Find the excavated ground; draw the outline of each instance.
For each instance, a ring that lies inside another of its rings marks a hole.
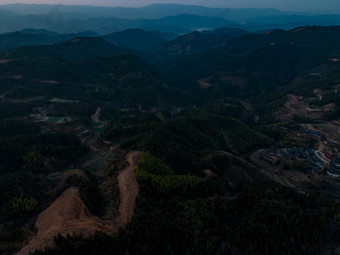
[[[54,243],[54,238],[59,233],[64,236],[68,234],[73,235],[81,235],[85,237],[92,235],[98,230],[107,234],[115,234],[121,226],[123,229],[133,216],[135,205],[135,201],[138,195],[139,188],[134,174],[134,170],[137,166],[140,153],[135,151],[128,154],[126,158],[130,165],[122,171],[118,177],[120,193],[120,199],[119,212],[117,218],[112,221],[105,221],[91,214],[89,210],[82,200],[78,188],[69,188],[44,211],[39,216],[35,225],[38,230],[37,235],[22,249],[16,255],[27,255],[31,252],[37,249],[43,250],[48,247],[53,247]]]

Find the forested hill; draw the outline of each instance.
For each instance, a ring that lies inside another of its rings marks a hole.
[[[152,65],[148,68],[156,69],[166,77],[166,83],[174,87],[186,90],[194,96],[206,100],[227,97],[249,98],[256,96],[260,92],[275,93],[285,88],[289,88],[291,83],[299,77],[324,64],[330,64],[332,59],[340,58],[339,27],[321,27],[316,26],[298,28],[288,31],[278,30],[270,31],[260,34],[248,34],[244,31],[235,29],[216,30],[211,32],[195,33],[179,37],[169,42],[160,42],[153,33],[138,31],[150,35],[142,48],[156,45],[153,50],[144,53],[118,47],[108,41],[119,45],[111,34],[104,39],[96,37],[82,37],[50,45],[38,46],[27,46],[5,52],[0,54],[1,59],[19,59],[50,58],[68,60],[77,60],[112,56],[123,53],[127,53],[137,55]],[[126,45],[128,33],[137,33],[137,31],[128,31],[123,34],[125,39],[120,43]],[[129,48],[138,48],[130,44]]]
[[[165,61],[175,57],[194,54],[208,49],[214,48],[225,45],[229,40],[233,38],[240,37],[248,33],[247,31],[239,29],[227,28],[209,31],[197,32],[184,35],[177,38],[166,43],[156,45],[151,49],[148,50],[148,53],[154,56],[160,60]]]
[[[18,48],[24,46],[29,46],[51,44],[61,42],[80,37],[94,37],[99,36],[95,33],[91,32],[76,33],[68,34],[59,34],[45,30],[41,30],[27,29],[25,30],[19,31],[11,33],[1,34],[0,37],[0,51],[6,51],[12,49]]]
[[[83,59],[97,57],[103,57],[112,56],[116,55],[120,53],[128,53],[129,51],[125,49],[120,48],[111,44],[100,38],[81,37],[75,38],[65,42],[62,42],[51,45],[35,46],[28,46],[13,50],[0,54],[0,57],[7,59],[28,58],[45,58],[68,59]]]
[[[332,59],[338,59],[340,56],[340,46],[339,41],[340,27],[322,27],[314,26],[297,28],[289,31],[278,30],[270,31],[260,34],[251,34],[232,39],[227,41],[224,46],[206,50],[195,54],[184,56],[165,62],[164,66],[169,78],[174,80],[175,84],[179,86],[184,86],[197,95],[202,95],[206,97],[221,98],[228,96],[247,98],[258,95],[261,92],[276,92],[285,87],[289,87],[290,84],[301,75],[310,72],[314,69],[324,64],[332,63]]]
[[[118,20],[114,17],[93,18],[100,29],[111,30],[108,36],[99,36],[91,33],[81,36],[29,29],[12,34],[0,35],[0,42],[6,42],[0,56],[0,255],[14,254],[48,227],[68,219],[75,219],[70,229],[63,223],[64,234],[49,238],[49,248],[31,252],[36,255],[153,254],[189,255],[244,254],[336,254],[340,244],[340,188],[337,176],[340,154],[339,120],[340,106],[340,27],[301,27],[288,31],[280,30],[252,33],[235,28],[226,28],[190,33],[174,38],[166,29],[161,32],[136,29],[113,33],[110,27],[102,27],[102,20]],[[40,214],[45,220],[55,204],[59,205],[60,215],[35,225]],[[68,201],[66,210],[59,199],[70,187],[77,195]],[[162,23],[179,25],[188,15],[161,18]],[[82,216],[96,225],[95,229],[109,227],[104,233],[96,233],[82,224]],[[190,25],[210,23],[213,18],[191,16]],[[150,25],[149,20],[139,20]],[[4,50],[12,45],[14,49]]]
[[[156,44],[160,44],[175,36],[170,33],[162,33],[158,31],[147,31],[140,29],[130,29],[118,32],[117,32],[103,36],[102,38],[115,45],[125,48],[132,49],[138,51],[143,51],[147,50],[152,47]]]
[[[169,85],[162,74],[155,67],[151,66],[133,55],[126,54],[122,54],[106,58],[101,58],[97,57],[92,59],[82,60],[75,53],[82,49],[74,47],[75,50],[64,54],[74,57],[79,60],[63,60],[60,56],[56,58],[19,59],[0,64],[0,72],[4,74],[1,78],[3,86],[1,92],[6,94],[8,98],[13,97],[38,97],[42,95],[59,97],[79,100],[97,100],[111,103],[119,107],[143,105],[147,108],[153,106],[164,106],[187,105],[193,102],[201,102],[199,100],[180,88],[174,88]],[[45,52],[50,56],[59,51]],[[101,52],[106,49],[97,49]],[[86,52],[81,52],[83,54],[88,56]],[[90,50],[88,54],[94,54]],[[45,85],[49,82],[49,86]]]

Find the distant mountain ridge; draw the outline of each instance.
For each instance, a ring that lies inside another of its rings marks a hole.
[[[176,37],[176,35],[169,33],[164,33],[157,31],[147,31],[139,29],[131,29],[113,33],[104,36],[100,36],[93,32],[86,32],[66,34],[61,34],[47,30],[41,29],[37,30],[33,29],[26,29],[11,33],[0,34],[0,52],[4,52],[9,50],[13,50],[8,55],[14,54],[15,55],[33,48],[27,47],[18,50],[18,48],[26,46],[41,46],[44,48],[54,45],[52,48],[57,47],[56,43],[60,43],[83,37],[85,41],[85,38],[94,37],[102,38],[107,42],[117,47],[131,50],[138,55],[137,51],[142,52],[148,50],[154,45],[161,44],[171,39]],[[126,52],[129,50],[122,50],[122,52]],[[24,53],[20,54],[24,56]]]
[[[223,8],[213,8],[191,5],[169,4],[154,4],[139,8],[115,7],[84,6],[77,6],[58,4],[54,5],[42,4],[10,4],[6,5],[0,5],[0,9],[12,11],[22,15],[45,15],[57,9],[59,13],[78,13],[82,15],[82,17],[92,18],[101,17],[114,17],[124,19],[158,19],[170,16],[174,16],[182,14],[188,14],[200,16],[217,16],[223,12]]]
[[[233,38],[242,36],[248,34],[247,31],[235,28],[224,28],[211,31],[194,32],[189,34],[178,37],[171,41],[166,43],[161,44],[154,48],[149,50],[148,53],[163,61],[174,57],[193,54],[212,48],[222,46],[227,43],[227,41]]]
[[[227,24],[231,24],[224,19],[217,17],[210,17],[187,14],[181,14],[176,16],[170,16],[159,19],[138,19],[134,20],[128,19],[124,19],[113,17],[106,17],[83,19],[69,19],[62,16],[58,20],[54,20],[52,16],[35,15],[13,16],[6,18],[0,25],[0,33],[4,33],[18,31],[29,28],[30,29],[43,29],[61,33],[77,33],[87,31],[92,31],[103,35],[128,29],[158,30],[165,33],[184,34],[200,29],[213,29],[223,27]]]
[[[78,37],[67,41],[54,44],[50,45],[34,46],[27,46],[16,49],[6,52],[0,54],[0,57],[7,59],[34,58],[45,58],[68,59],[73,59],[71,60],[99,57],[104,57],[113,56],[122,53],[130,53],[129,50],[120,48],[113,45],[109,43],[103,39],[98,37]]]
[[[119,47],[127,48],[132,49],[138,51],[143,51],[149,49],[153,45],[159,43],[163,43],[169,39],[175,37],[171,34],[167,33],[169,34],[162,33],[158,31],[147,31],[140,29],[130,29],[125,31],[117,32],[113,33],[102,37],[102,38],[111,43]]]
[[[104,7],[92,6],[70,6],[61,4],[57,5],[39,5],[11,4],[9,5],[0,5],[0,33],[18,31],[27,28],[52,30],[53,31],[63,33],[75,33],[85,31],[93,31],[103,35],[128,29],[159,30],[180,35],[205,29],[214,29],[227,26],[231,26],[250,31],[264,31],[275,28],[279,28],[288,30],[298,26],[315,25],[335,25],[340,24],[340,15],[322,15],[309,13],[291,12],[284,12],[277,9],[241,9],[219,8],[211,8],[199,6],[171,4],[155,4],[139,8]]]
[[[52,32],[47,30],[42,30],[27,29],[11,33],[0,34],[0,52],[9,50],[17,48],[24,46],[34,46],[50,44],[66,41],[74,38],[81,37],[97,37],[98,35],[92,32],[85,32],[73,34],[60,34]]]
[[[160,66],[166,78],[176,87],[190,91],[194,96],[217,99],[226,97],[249,98],[263,92],[274,93],[289,86],[300,75],[310,72],[321,65],[331,63],[332,59],[340,59],[340,26],[323,27],[317,26],[298,27],[290,31],[278,30],[268,31],[264,33],[252,34],[239,29],[227,28],[210,31],[196,32],[188,34],[167,42],[160,39],[157,32],[138,30],[130,30],[102,37],[79,37],[63,42],[48,45],[23,47],[1,53],[0,58],[5,59],[31,59],[46,58],[66,60],[81,60],[99,57],[108,57],[126,53],[136,55],[151,64]],[[151,49],[146,52],[136,52],[131,47],[144,47],[152,45]],[[143,42],[138,46],[139,39],[146,35],[151,37]],[[126,48],[133,38],[137,39],[130,45],[130,50],[120,47],[125,43]],[[49,36],[39,35],[29,35],[33,38],[44,38]],[[27,35],[19,32],[10,35],[19,37]],[[118,48],[114,40],[118,40],[121,35],[121,42]],[[111,37],[112,43],[107,41]],[[161,42],[155,43],[158,39]]]
[[[0,9],[11,11],[19,14],[20,15],[46,15],[55,11],[63,15],[67,15],[69,13],[78,13],[80,18],[112,17],[124,19],[158,19],[170,16],[176,16],[182,14],[188,14],[197,16],[218,17],[234,21],[242,22],[259,17],[264,17],[278,15],[290,15],[294,14],[299,15],[303,15],[306,13],[296,12],[284,12],[278,9],[272,8],[214,8],[194,5],[158,3],[138,8],[126,7],[112,7],[90,6],[59,4],[52,5],[50,4],[14,4],[0,5]]]
[[[14,11],[3,9],[0,8],[0,18],[5,18],[9,17],[14,16],[20,15],[14,12]]]

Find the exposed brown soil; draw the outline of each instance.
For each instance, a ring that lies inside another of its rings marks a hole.
[[[131,219],[133,215],[135,206],[135,201],[138,195],[139,191],[138,184],[135,177],[134,170],[137,166],[139,160],[140,152],[135,151],[128,154],[126,159],[130,165],[123,171],[122,171],[118,177],[119,182],[120,198],[119,217],[118,215],[117,225],[120,227],[124,227]]]
[[[325,114],[325,113],[334,112],[335,108],[335,104],[329,104],[322,107],[313,106],[311,107],[304,102],[299,99],[301,98],[297,96],[292,94],[288,94],[290,95],[287,95],[287,100],[284,106],[279,109],[274,115],[281,121],[285,122],[290,121],[294,120],[293,119],[294,114],[307,118],[315,120],[319,120],[323,118]]]
[[[197,80],[197,81],[200,85],[202,88],[209,88],[215,86],[212,84],[208,82],[209,78],[204,78]]]
[[[0,64],[4,64],[10,62],[11,60],[6,59],[2,59],[1,61],[0,59]]]
[[[64,236],[68,234],[73,234],[82,235],[83,237],[87,237],[93,234],[97,231],[101,231],[110,234],[114,233],[117,230],[113,223],[107,221],[105,222],[91,214],[85,204],[81,199],[79,191],[77,188],[68,188],[58,199],[53,202],[51,206],[41,213],[36,223],[36,227],[38,231],[37,235],[21,250],[16,255],[24,255],[28,254],[36,249],[44,249],[47,247],[52,247],[54,244],[54,238],[59,233]]]
[[[120,200],[119,213],[117,219],[112,221],[105,221],[97,217],[92,215],[82,200],[78,188],[69,188],[44,211],[40,215],[35,225],[38,231],[37,235],[21,250],[16,255],[27,255],[38,248],[42,250],[48,247],[53,247],[54,243],[54,238],[59,233],[64,236],[68,234],[73,235],[81,235],[85,237],[92,235],[97,231],[100,231],[109,234],[117,233],[118,229],[125,226],[131,219],[134,213],[135,201],[138,195],[139,188],[134,173],[134,169],[138,163],[140,153],[135,151],[128,154],[126,158],[130,165],[122,171],[118,177],[120,193]]]

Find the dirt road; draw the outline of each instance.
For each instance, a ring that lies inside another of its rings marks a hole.
[[[118,227],[124,228],[126,224],[130,221],[133,215],[135,206],[135,201],[138,195],[139,191],[138,184],[135,177],[134,170],[137,166],[139,160],[140,152],[135,151],[128,153],[126,159],[130,165],[120,173],[118,177],[119,182],[120,198],[119,214],[117,222]]]
[[[264,174],[266,175],[274,181],[288,187],[295,189],[298,193],[302,194],[306,194],[306,192],[297,187],[284,177],[283,177],[279,171],[273,170],[269,170],[273,167],[269,167],[267,166],[268,164],[267,163],[260,159],[260,155],[266,151],[262,149],[253,153],[250,158],[253,163],[258,166],[259,171]]]
[[[98,107],[96,112],[95,114],[91,116],[92,121],[96,123],[99,123],[105,126],[107,125],[107,123],[103,121],[100,121],[100,118],[99,120],[101,113],[102,110],[101,107]]]

